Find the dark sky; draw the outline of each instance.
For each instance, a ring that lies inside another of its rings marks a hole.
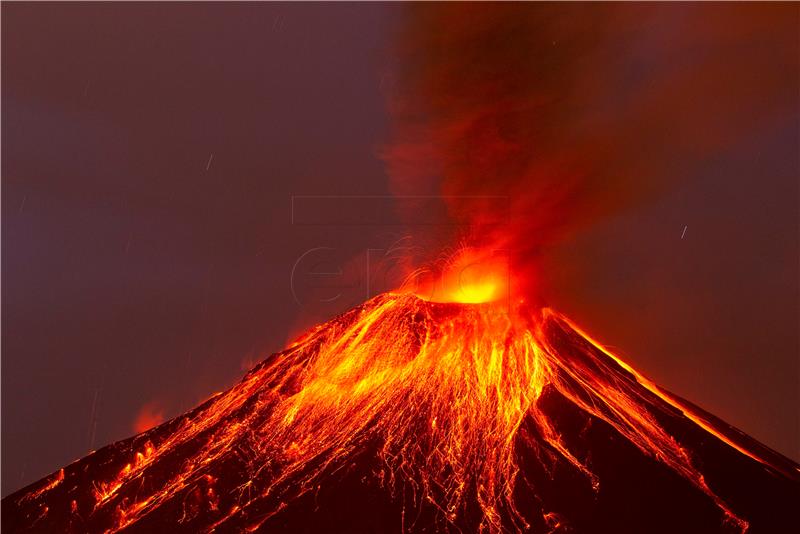
[[[408,235],[383,199],[391,190],[381,153],[391,128],[384,98],[393,81],[392,38],[404,18],[401,6],[373,4],[169,4],[4,4],[2,6],[2,313],[2,491],[4,495],[105,444],[132,434],[138,418],[172,417],[236,381],[248,367],[309,326],[366,298],[367,248],[379,254]],[[550,251],[552,302],[652,378],[793,458],[800,458],[798,368],[798,106],[763,121],[710,157],[678,168],[683,179],[653,197],[590,226]],[[346,278],[325,278],[343,268]],[[370,291],[383,287],[373,278]],[[345,201],[340,195],[366,196]]]

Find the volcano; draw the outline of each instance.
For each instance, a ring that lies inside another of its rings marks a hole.
[[[141,434],[107,446],[2,500],[4,531],[73,532],[518,532],[637,533],[788,532],[796,522],[795,508],[800,499],[800,469],[798,465],[695,406],[652,383],[557,312],[504,301],[473,303],[432,302],[407,293],[386,293],[316,327],[282,351],[263,360],[236,385],[189,412]]]

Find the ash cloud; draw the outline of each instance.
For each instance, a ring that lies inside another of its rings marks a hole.
[[[542,250],[594,222],[643,200],[682,180],[692,168],[735,143],[742,133],[756,129],[796,104],[796,47],[797,9],[787,5],[593,5],[509,4],[447,4],[410,6],[396,42],[397,64],[387,96],[393,123],[392,140],[383,152],[395,194],[442,194],[451,220],[468,220],[473,242],[509,250],[515,268],[535,269]],[[508,197],[507,213],[497,213],[496,195]]]

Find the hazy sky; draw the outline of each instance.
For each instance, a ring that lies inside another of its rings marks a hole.
[[[350,205],[338,195],[385,196],[392,190],[381,153],[392,134],[385,99],[397,80],[393,43],[397,27],[407,23],[402,6],[374,4],[145,4],[4,4],[2,8],[2,491],[4,495],[107,443],[133,434],[137,420],[174,416],[238,380],[243,371],[308,326],[366,298],[367,248],[380,254],[408,233],[381,198]],[[779,109],[758,102],[729,120],[746,126],[753,115],[768,117],[707,158],[679,160],[670,171],[681,176],[674,186],[586,227],[547,251],[549,299],[655,380],[797,460],[800,456],[798,429],[798,105]],[[654,71],[671,68],[671,55],[638,53]],[[341,269],[348,275],[333,288],[313,288]],[[754,52],[768,71],[771,49]],[[796,33],[781,35],[798,57]],[[786,15],[797,30],[798,9],[783,8]],[[698,79],[697,93],[707,95],[712,81]],[[737,57],[713,57],[735,70]],[[692,85],[675,97],[691,99]],[[799,94],[796,75],[789,93]],[[383,286],[373,278],[370,291]]]

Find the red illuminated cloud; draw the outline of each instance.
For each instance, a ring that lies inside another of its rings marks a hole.
[[[139,411],[133,423],[132,428],[135,433],[141,433],[154,427],[161,423],[165,420],[163,408],[155,400],[142,406]]]

